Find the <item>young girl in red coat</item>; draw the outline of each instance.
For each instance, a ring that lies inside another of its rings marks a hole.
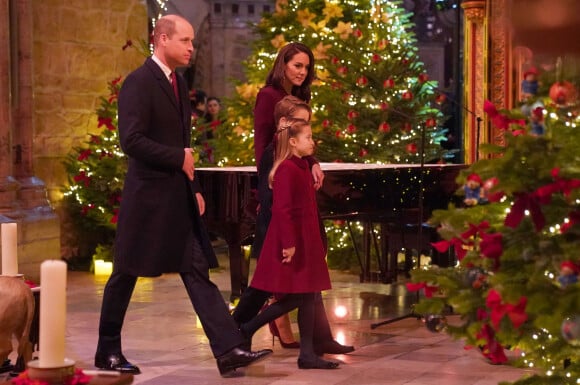
[[[302,369],[333,369],[338,367],[338,363],[322,359],[316,355],[313,347],[315,314],[315,296],[321,291],[331,288],[329,273],[325,259],[326,251],[321,233],[314,184],[308,161],[304,158],[313,154],[314,146],[310,124],[306,120],[289,118],[285,120],[276,133],[277,137],[274,164],[269,176],[270,185],[273,191],[272,219],[268,229],[252,280],[251,287],[265,291],[284,295],[250,321],[239,327],[248,339],[262,326],[293,309],[298,307],[298,321],[300,336],[300,353],[297,366]]]

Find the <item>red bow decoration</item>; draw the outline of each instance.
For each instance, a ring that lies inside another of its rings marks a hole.
[[[412,292],[417,291],[421,289],[424,289],[426,298],[430,298],[434,295],[432,294],[438,291],[438,286],[431,286],[424,282],[420,282],[422,283],[407,283],[406,286],[408,290]]]
[[[501,256],[503,252],[502,237],[502,233],[494,233],[490,234],[486,233],[482,233],[480,245],[481,253],[487,258],[494,259],[494,269],[497,269],[499,266],[499,261]]]
[[[468,224],[469,228],[469,229],[460,235],[464,239],[468,239],[473,236],[477,235],[478,233],[482,233],[489,228],[489,222],[487,221],[482,221],[479,225],[474,225],[470,223]]]
[[[524,119],[513,119],[499,113],[495,106],[488,99],[484,103],[484,112],[488,114],[488,115],[491,120],[492,124],[501,129],[506,130],[508,129],[510,124],[516,124],[521,126],[525,126],[526,122]]]
[[[460,262],[465,256],[468,250],[464,246],[472,247],[474,243],[470,239],[470,238],[479,234],[485,234],[485,230],[489,228],[489,221],[482,221],[480,224],[476,225],[469,223],[469,229],[460,235],[460,239],[456,237],[449,240],[445,240],[431,243],[431,244],[437,251],[442,252],[446,252],[450,246],[454,246],[457,257]]]
[[[458,238],[453,238],[449,241],[445,240],[431,243],[432,246],[438,251],[442,253],[446,252],[450,246],[454,246],[454,249],[458,260],[461,261],[465,256],[468,250],[462,246],[466,245],[470,245],[473,243],[465,243]]]
[[[98,117],[98,128],[99,128],[104,125],[110,130],[112,131],[116,130],[116,127],[114,126],[112,122],[112,118],[108,117]]]
[[[573,226],[579,223],[580,223],[580,211],[575,211],[570,213],[568,217],[568,221],[567,221],[560,226],[560,232],[563,233],[567,232]]]
[[[496,341],[495,337],[495,333],[489,324],[484,324],[480,332],[475,336],[479,339],[482,339],[486,341],[486,343],[482,348],[482,354],[487,358],[494,364],[501,364],[507,362],[508,360],[505,354],[503,347],[500,343]]]
[[[540,203],[544,204],[546,197],[539,198],[536,193],[516,193],[516,200],[505,219],[504,225],[515,229],[520,223],[525,215],[525,211],[529,210],[533,222],[535,226],[536,231],[540,231],[545,225],[545,218],[540,207]]]
[[[540,187],[535,191],[536,195],[541,198],[547,200],[546,204],[550,202],[551,197],[554,193],[561,192],[567,197],[569,196],[572,190],[580,187],[580,179],[571,179],[567,180],[559,177],[560,168],[554,168],[551,172],[554,182],[550,184]]]
[[[493,289],[489,291],[486,301],[486,306],[491,310],[490,319],[495,329],[498,329],[502,318],[507,315],[515,328],[518,328],[529,318],[525,312],[525,308],[527,303],[527,298],[522,296],[517,304],[506,304],[502,302],[501,295]]]

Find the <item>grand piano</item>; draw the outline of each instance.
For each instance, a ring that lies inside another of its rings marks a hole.
[[[373,223],[394,225],[415,222],[420,227],[421,222],[428,217],[433,210],[447,207],[458,187],[455,181],[460,171],[467,166],[455,164],[427,164],[422,167],[418,164],[391,164],[387,165],[348,163],[320,163],[325,175],[323,187],[316,193],[321,216],[325,219],[342,219],[348,221],[361,220],[368,230]],[[206,205],[205,219],[209,229],[223,237],[228,246],[231,277],[231,300],[239,297],[248,284],[249,268],[248,256],[243,255],[242,244],[251,244],[256,216],[256,204],[255,191],[257,184],[257,172],[254,166],[224,167],[196,168],[196,175],[202,187]],[[372,236],[365,230],[367,236],[363,242],[362,254],[359,258],[361,269],[361,282],[370,280],[370,250]],[[382,244],[384,278],[396,276],[392,265],[385,262],[389,247]]]

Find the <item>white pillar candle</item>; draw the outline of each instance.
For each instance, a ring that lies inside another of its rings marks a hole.
[[[17,223],[2,223],[1,226],[2,258],[2,275],[7,276],[16,276],[18,273],[17,248]]]
[[[39,367],[46,368],[62,367],[65,363],[65,332],[66,310],[66,290],[67,266],[65,262],[57,260],[46,260],[41,265],[41,280],[40,284],[41,288],[39,321]]]

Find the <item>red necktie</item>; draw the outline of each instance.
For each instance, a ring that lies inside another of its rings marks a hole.
[[[175,72],[171,72],[171,75],[170,75],[174,93],[177,101],[179,101],[179,94],[177,82],[176,74]]]

